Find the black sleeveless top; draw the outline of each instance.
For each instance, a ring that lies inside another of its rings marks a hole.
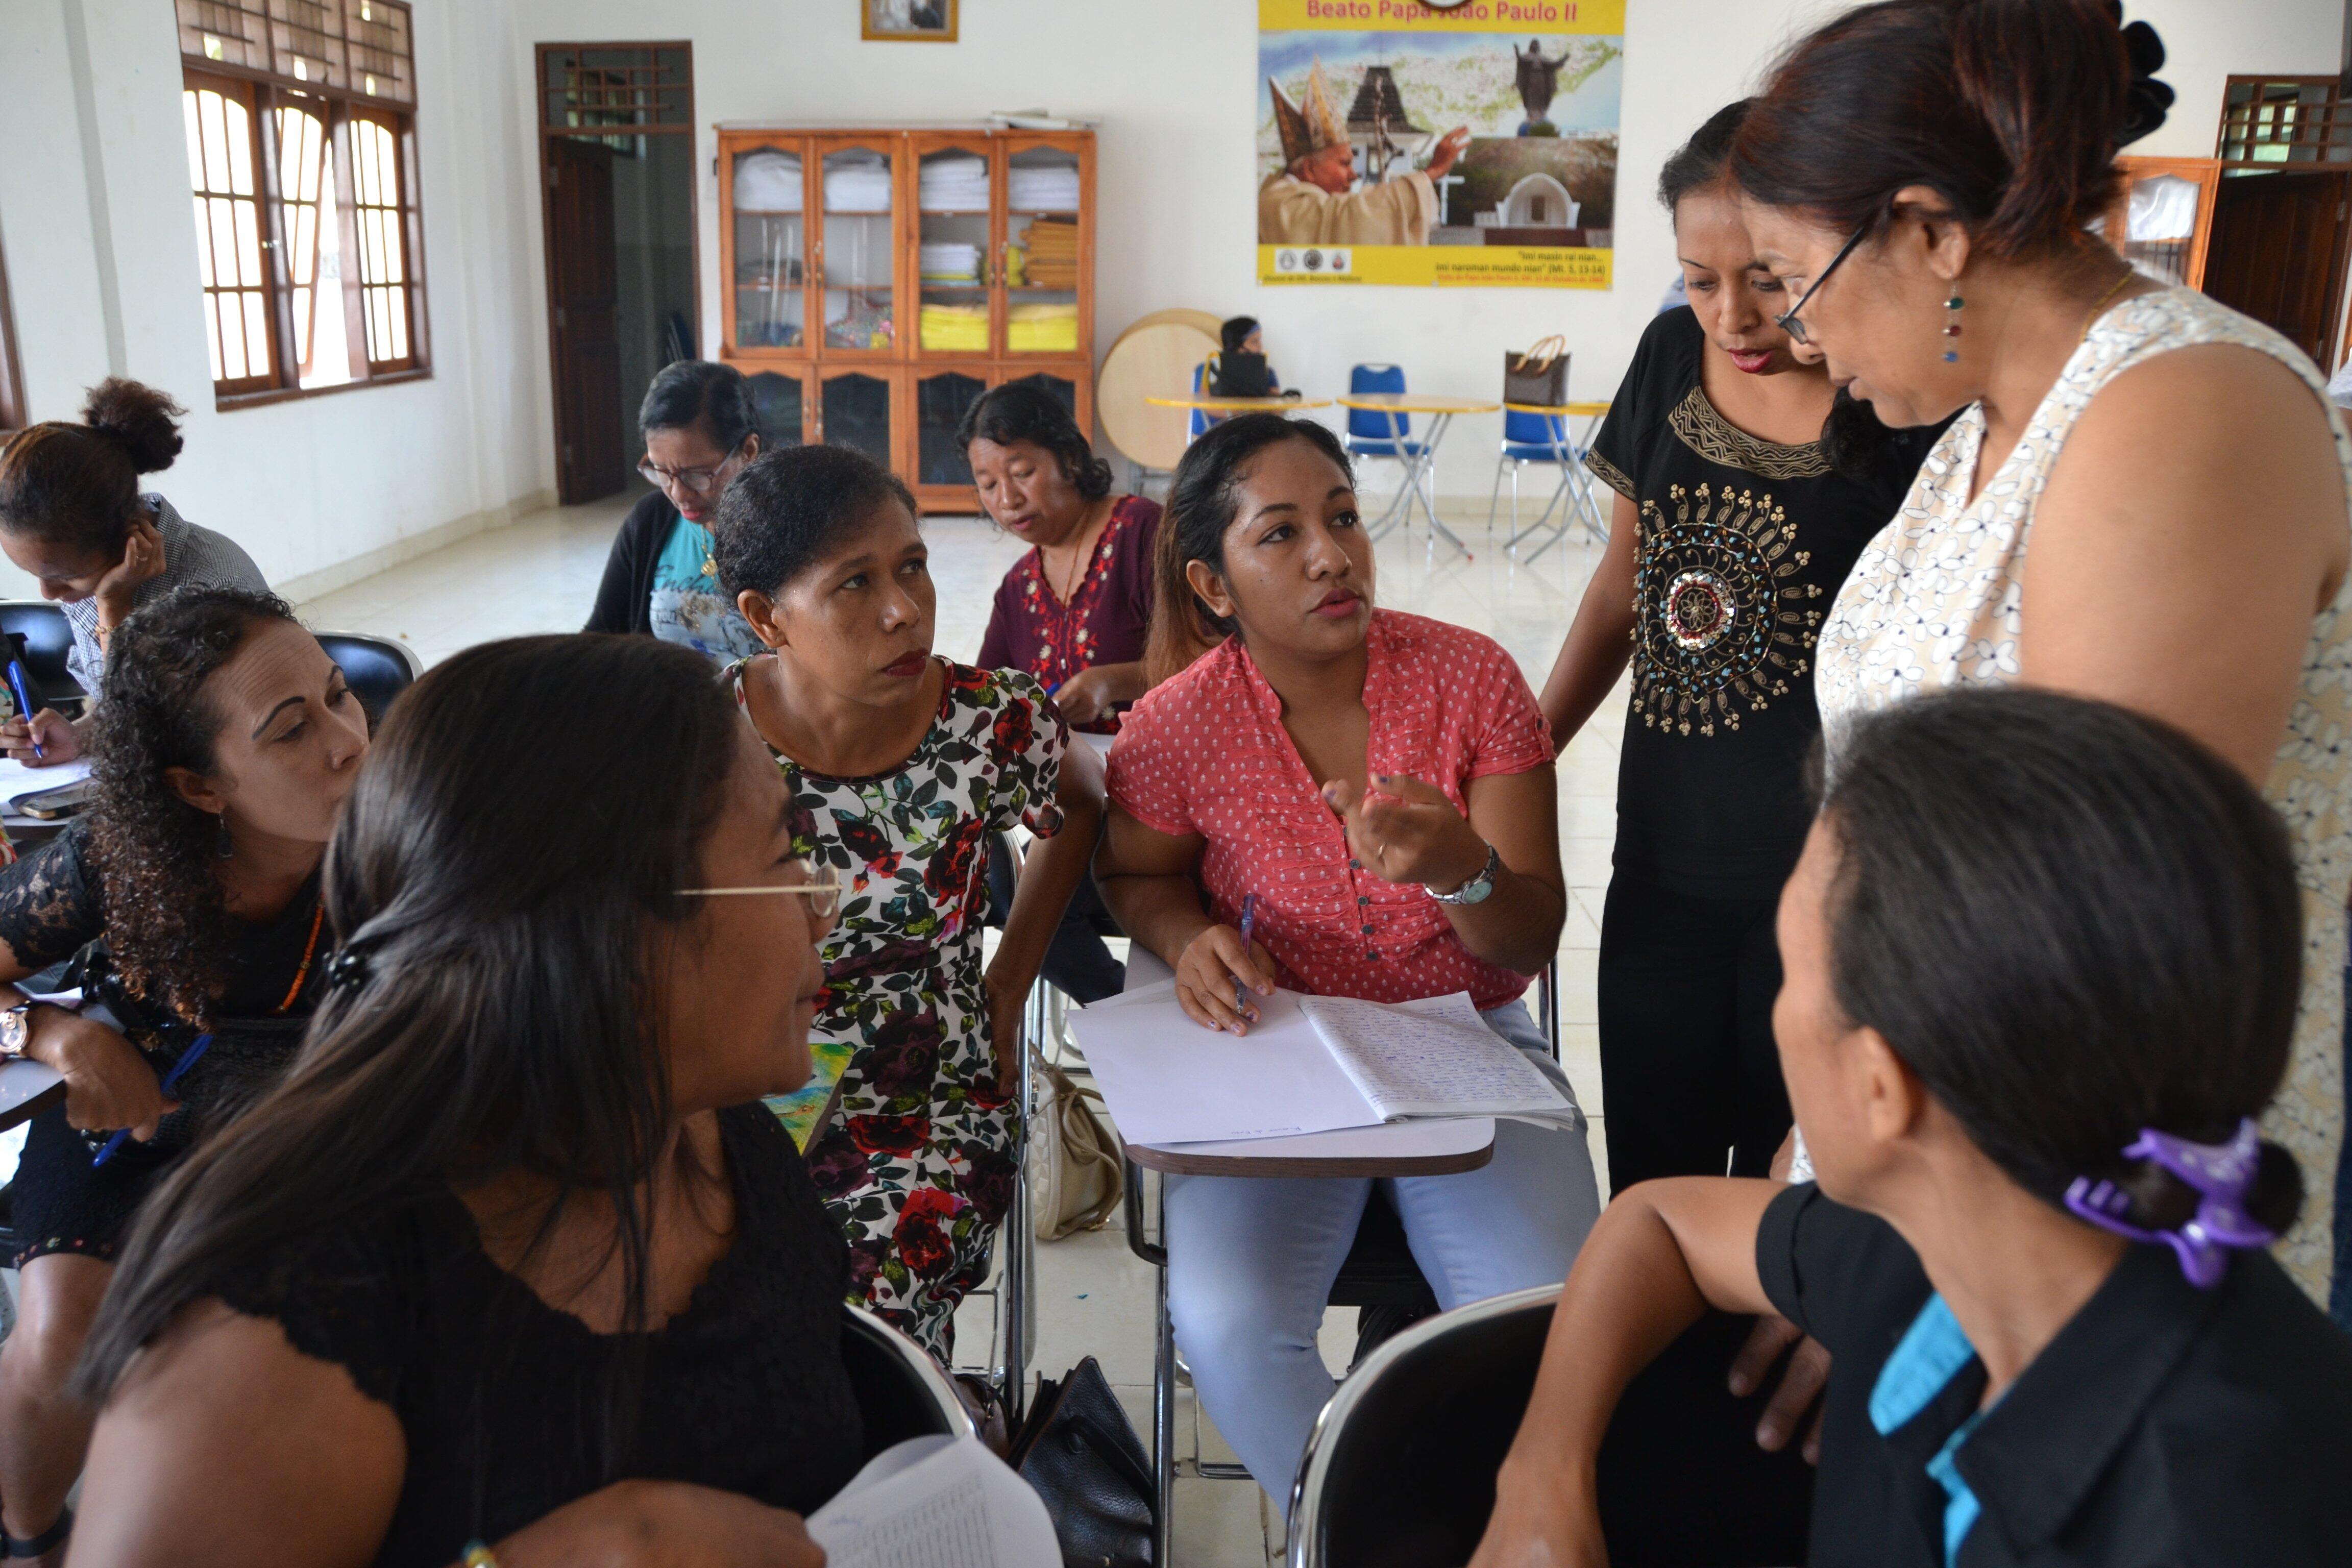
[[[1688,894],[1773,898],[1799,858],[1811,818],[1803,767],[1820,725],[1813,690],[1814,641],[1835,595],[1864,547],[1893,517],[1938,429],[1898,432],[1902,481],[1864,485],[1835,470],[1820,444],[1785,445],[1761,440],[1728,424],[1707,399],[1700,379],[1705,331],[1687,306],[1663,312],[1649,326],[1586,462],[1593,472],[1640,509],[1632,689],[1621,759],[1614,865],[1621,871]]]
[[[471,1539],[493,1542],[618,1479],[676,1479],[723,1489],[804,1513],[830,1499],[861,1465],[862,1425],[840,1348],[848,1255],[782,1123],[756,1103],[718,1113],[737,1204],[736,1237],[681,1311],[647,1334],[601,1334],[544,1301],[484,1252],[470,1212],[454,1194],[442,1191],[331,1237],[289,1244],[263,1268],[210,1282],[210,1289],[240,1313],[275,1320],[301,1353],[344,1367],[361,1392],[396,1412],[406,1437],[406,1469],[394,1514],[374,1562],[382,1568],[446,1568]],[[633,1390],[617,1422],[607,1418],[614,1385]]]

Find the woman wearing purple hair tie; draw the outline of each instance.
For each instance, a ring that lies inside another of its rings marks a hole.
[[[2298,1166],[2255,1127],[2285,1072],[2299,994],[2303,921],[2289,838],[2278,817],[2230,763],[2164,722],[2084,699],[2013,688],[1927,697],[1859,721],[1850,734],[1778,916],[1786,975],[1773,1023],[1795,1119],[1813,1153],[1818,1184],[1717,1178],[1656,1180],[1621,1193],[1592,1230],[1563,1289],[1532,1403],[1497,1482],[1497,1505],[1473,1568],[1603,1563],[1613,1526],[1602,1440],[1628,1382],[1706,1310],[1782,1314],[1831,1350],[1809,1562],[1857,1568],[2342,1563],[2352,1533],[2352,1346],[2265,1250],[2301,1205]]]

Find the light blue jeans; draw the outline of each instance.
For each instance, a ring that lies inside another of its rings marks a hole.
[[[1374,1178],[1167,1177],[1163,1207],[1171,1315],[1202,1406],[1268,1495],[1286,1512],[1290,1487],[1314,1422],[1337,1386],[1317,1347],[1328,1292],[1355,1237]],[[1575,1131],[1498,1121],[1493,1159],[1481,1169],[1450,1175],[1381,1179],[1402,1221],[1416,1261],[1445,1310],[1562,1279],[1600,1211],[1597,1186],[1580,1115]],[[1524,1004],[1516,1001],[1482,1015],[1495,1033],[1527,1054],[1574,1100]]]

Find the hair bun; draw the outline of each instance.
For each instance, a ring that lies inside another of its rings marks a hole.
[[[89,390],[82,412],[83,422],[89,429],[112,440],[123,449],[140,474],[168,468],[184,446],[175,421],[187,412],[166,394],[140,383],[110,376]]]

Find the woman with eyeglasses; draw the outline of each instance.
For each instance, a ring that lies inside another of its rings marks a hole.
[[[2304,994],[2293,1058],[2264,1129],[2302,1160],[2312,1201],[2279,1248],[2290,1274],[2324,1301],[2334,1272],[2331,1212],[2344,1122],[2343,985],[2352,829],[2352,446],[2316,368],[2284,336],[2193,291],[2144,278],[2085,226],[2111,211],[2116,148],[2161,121],[2170,90],[2145,77],[2164,57],[2145,24],[2124,32],[2104,0],[1888,0],[1843,15],[1796,46],[1741,126],[1730,156],[1759,260],[1798,302],[1783,324],[1825,354],[1831,374],[1895,426],[1958,416],[1930,453],[1898,516],[1865,548],[1821,629],[1818,687],[1834,773],[1843,733],[1862,712],[1947,687],[2028,683],[2102,698],[2168,721],[2206,742],[2265,789],[2293,830],[2305,900]]]
[[[761,450],[756,414],[748,381],[734,366],[710,362],[679,360],[656,375],[638,413],[646,453],[637,470],[655,489],[634,506],[615,537],[586,631],[648,634],[694,649],[719,663],[757,653],[762,645],[719,586],[711,557],[710,522],[723,489]]]
[[[99,1414],[71,1560],[101,1568],[158,1563],[444,1568],[452,1563],[807,1568],[823,1560],[801,1523],[859,1468],[864,1426],[841,1348],[847,1253],[788,1136],[758,1101],[803,1083],[836,889],[816,883],[795,848],[806,819],[702,658],[643,637],[543,636],[471,647],[424,676],[391,713],[326,858],[323,900],[339,948],[295,1068],[231,1126],[199,1148],[149,1202],[123,1250],[80,1375]],[[600,735],[614,707],[632,715],[634,743],[614,749]]]
[[[1598,1011],[1611,1182],[1616,1190],[1664,1175],[1763,1175],[1791,1122],[1773,1047],[1770,1010],[1781,979],[1772,921],[1780,889],[1801,853],[1809,820],[1803,767],[1819,726],[1812,691],[1812,645],[1823,609],[1863,546],[1893,513],[1933,433],[1890,433],[1862,406],[1841,399],[1818,359],[1801,356],[1772,318],[1789,300],[1759,266],[1724,163],[1748,103],[1719,110],[1664,167],[1658,193],[1671,217],[1690,303],[1653,321],[1586,462],[1616,492],[1611,536],[1540,699],[1556,746],[1566,747],[1632,662],[1633,689],[1621,752],[1614,866],[1602,918]]]

